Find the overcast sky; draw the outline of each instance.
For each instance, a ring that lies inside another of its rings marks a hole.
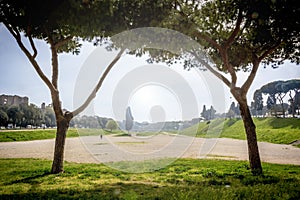
[[[204,104],[209,108],[212,104],[218,112],[223,112],[228,109],[232,99],[228,89],[219,81],[207,72],[199,72],[196,70],[186,71],[179,65],[169,67],[161,64],[150,65],[145,62],[145,57],[139,59],[133,56],[123,55],[120,60],[113,69],[105,81],[94,102],[89,109],[89,113],[96,114],[100,116],[112,117],[120,120],[124,118],[125,110],[127,106],[131,107],[133,115],[136,121],[152,121],[173,120],[190,119],[199,116]],[[16,43],[4,27],[0,24],[0,94],[16,95],[29,97],[30,102],[40,106],[41,103],[51,104],[51,102],[49,90],[38,76],[24,54],[18,47]],[[89,89],[97,80],[101,72],[117,52],[108,52],[103,49],[94,47],[86,42],[81,49],[81,53],[77,56],[69,54],[61,54],[59,57],[60,74],[59,83],[61,99],[63,103],[63,107],[71,110],[78,105]],[[277,69],[259,67],[260,68],[248,94],[249,103],[252,99],[254,91],[269,82],[277,80],[284,80],[300,78],[300,70],[299,66],[287,63]],[[51,63],[49,47],[42,41],[36,41],[36,45],[39,53],[37,59],[43,70],[50,77],[51,75]],[[239,83],[242,83],[247,74],[243,73],[239,73]]]

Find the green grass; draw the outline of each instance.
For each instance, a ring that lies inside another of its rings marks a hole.
[[[4,131],[0,131],[0,142],[4,142],[21,141],[39,140],[44,139],[50,139],[55,138],[56,129],[32,129],[28,130],[16,130]],[[67,137],[78,137],[78,133],[76,129],[69,129],[67,135]]]
[[[291,165],[280,165],[263,163],[264,172],[264,176],[252,176],[249,170],[247,163],[242,161],[234,161],[191,159],[180,159],[163,169],[150,173],[143,173],[135,174],[118,171],[101,164],[85,164],[65,163],[65,173],[57,175],[53,175],[48,173],[51,162],[46,160],[30,159],[0,159],[0,168],[1,172],[0,181],[0,199],[126,199],[225,199],[299,199],[300,195],[300,167]]]
[[[20,130],[4,130],[0,131],[0,142],[4,142],[23,141],[38,140],[47,139],[51,139],[55,138],[56,129],[22,129]],[[89,136],[100,135],[100,134],[104,135],[109,134],[117,134],[120,132],[118,131],[113,131],[111,132],[106,130],[100,129],[78,129],[70,128],[67,133],[67,137]]]
[[[136,136],[146,137],[151,136],[155,136],[159,134],[163,134],[160,132],[139,132],[134,134],[136,134]]]
[[[147,143],[143,141],[140,141],[136,142],[115,142],[118,144],[143,144]]]
[[[254,122],[257,128],[257,135],[258,141],[262,141],[267,142],[281,144],[289,144],[295,141],[300,140],[300,119],[290,118],[283,119],[281,118],[254,118]],[[211,123],[202,122],[186,129],[181,132],[181,134],[190,135],[196,134],[199,137],[222,137],[238,139],[246,139],[243,123],[241,119],[230,119],[224,120],[219,119],[209,122]]]
[[[113,134],[116,132],[114,131],[110,132],[110,131],[103,129],[77,129],[78,135],[81,136],[93,136],[103,134],[101,135]]]

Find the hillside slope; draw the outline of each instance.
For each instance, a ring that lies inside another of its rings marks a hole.
[[[300,119],[290,118],[254,118],[254,122],[257,128],[257,135],[258,141],[270,142],[280,144],[290,144],[296,141],[300,140]],[[246,139],[243,123],[241,119],[216,119],[209,122],[201,122],[195,125],[181,131],[180,134],[187,135],[195,135],[195,133],[197,137],[222,137],[238,139]]]

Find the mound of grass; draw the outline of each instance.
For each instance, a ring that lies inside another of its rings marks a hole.
[[[226,199],[298,199],[300,195],[300,170],[299,166],[287,165],[263,164],[265,174],[262,176],[252,176],[246,162],[235,161],[180,159],[163,169],[150,173],[141,173],[135,174],[118,171],[101,164],[85,164],[65,163],[65,173],[57,175],[53,175],[48,173],[51,162],[46,160],[30,159],[0,159],[0,168],[1,172],[0,181],[0,199]]]
[[[297,140],[300,140],[300,119],[290,118],[283,119],[281,118],[266,118],[262,119],[256,118],[255,123],[257,127],[257,133],[259,142],[260,141],[265,141],[273,143],[284,144],[289,144]]]
[[[281,144],[289,144],[295,141],[300,140],[300,119],[290,118],[254,118],[254,122],[256,126],[257,134],[258,141],[262,141],[267,142]],[[195,135],[195,134],[199,137],[212,137],[216,136],[236,139],[246,139],[243,123],[241,119],[216,119],[209,122],[202,122],[186,129],[181,132],[181,134],[188,135]]]

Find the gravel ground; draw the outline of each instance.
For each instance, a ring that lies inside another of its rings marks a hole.
[[[101,140],[99,136],[94,136],[74,138],[68,138],[66,142],[65,153],[65,161],[84,163],[103,163],[117,161],[123,161],[146,160],[156,158],[160,158],[171,157],[176,158],[180,157],[189,158],[212,158],[238,160],[248,160],[248,154],[246,141],[225,138],[207,139],[162,134],[151,137],[140,138],[138,137],[124,137],[104,136]],[[53,159],[54,139],[50,140],[42,140],[23,142],[6,142],[0,143],[0,158],[36,158]],[[259,142],[259,148],[261,156],[261,160],[264,162],[284,164],[291,164],[300,165],[300,149],[290,145],[282,145],[263,142]]]

